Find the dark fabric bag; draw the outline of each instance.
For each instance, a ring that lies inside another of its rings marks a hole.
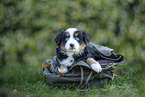
[[[124,62],[126,58],[123,55],[119,54],[115,54],[113,50],[113,49],[108,48],[103,46],[97,45],[91,42],[88,46],[90,52],[93,56],[92,57],[99,62],[102,68],[102,72],[98,73],[92,70],[90,66],[86,62],[82,61],[75,62],[69,69],[69,72],[65,74],[59,73],[58,70],[56,58],[58,58],[55,56],[50,59],[46,60],[46,61],[43,65],[42,63],[43,73],[44,77],[47,83],[51,84],[51,85],[68,87],[73,86],[77,86],[80,88],[84,88],[90,86],[98,85],[107,83],[109,80],[113,80],[114,78],[113,70],[114,70],[113,66]]]

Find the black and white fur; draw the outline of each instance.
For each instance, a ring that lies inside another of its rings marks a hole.
[[[55,41],[57,45],[56,53],[57,55],[58,63],[58,67],[59,65],[58,71],[62,73],[66,73],[68,72],[68,68],[66,67],[70,67],[75,61],[82,60],[86,61],[89,58],[91,58],[91,56],[87,46],[90,41],[90,39],[88,35],[83,31],[81,31],[75,28],[68,28],[67,30],[63,31],[59,34],[57,36],[55,39]],[[91,64],[92,69],[97,72],[98,72],[98,73],[102,71],[102,69],[99,63],[100,62],[96,62],[96,63]]]

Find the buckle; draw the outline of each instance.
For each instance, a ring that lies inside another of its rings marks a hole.
[[[79,89],[86,89],[88,87],[86,86],[78,86]]]
[[[62,73],[58,73],[60,74],[56,76],[61,77],[62,76],[63,78],[64,74]]]
[[[42,67],[46,67],[50,68],[51,66],[51,64],[49,63],[47,64],[42,64]]]

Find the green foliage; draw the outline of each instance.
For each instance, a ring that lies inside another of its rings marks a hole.
[[[145,1],[143,0],[1,0],[0,3],[0,69],[0,96],[7,95],[7,91],[9,96],[43,96],[41,97],[50,96],[77,96],[89,96],[93,97],[104,96],[143,96],[145,92],[145,64],[144,66],[145,60],[145,22]],[[46,59],[50,58],[55,55],[55,51],[56,45],[54,41],[56,36],[62,29],[64,30],[70,27],[75,27],[88,33],[90,37],[92,42],[113,48],[115,51],[115,53],[120,53],[124,55],[128,58],[129,62],[127,66],[121,68],[126,71],[128,75],[124,77],[120,78],[116,78],[112,83],[105,85],[91,88],[89,92],[83,93],[76,89],[62,89],[48,85],[44,81],[42,72],[41,65]],[[105,91],[100,90],[101,87],[105,88]]]

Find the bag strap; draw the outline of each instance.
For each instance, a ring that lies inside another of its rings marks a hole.
[[[84,86],[88,86],[87,85],[93,73],[93,69],[86,80],[85,84],[84,85]]]
[[[89,81],[93,73],[93,70],[91,71],[86,80],[83,86],[83,82],[84,76],[83,68],[84,67],[80,66],[81,74],[81,78],[80,83],[78,87],[79,88],[87,88],[88,84]]]
[[[83,84],[84,75],[83,71],[83,67],[80,66],[81,74],[81,78],[80,83],[78,87],[78,88],[82,88],[83,87],[82,83]]]

